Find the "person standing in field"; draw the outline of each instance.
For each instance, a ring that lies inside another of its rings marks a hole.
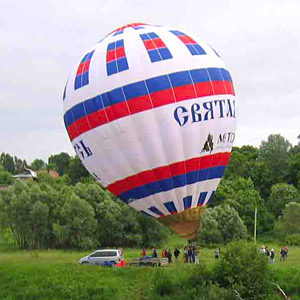
[[[220,253],[220,248],[216,248],[218,249],[215,249],[214,253],[215,255],[215,259],[219,259]]]
[[[189,246],[188,249],[188,263],[192,263],[193,262],[192,259],[193,251],[192,246]]]
[[[166,253],[165,249],[162,249],[162,255],[161,253],[162,258],[165,258],[166,257]]]
[[[147,253],[146,248],[143,248],[142,252],[142,256],[146,256]]]
[[[281,248],[280,253],[280,261],[285,261],[287,257],[288,250],[287,247],[285,247],[285,246]]]
[[[171,263],[172,261],[172,253],[170,249],[168,249],[166,253],[168,259],[168,263]]]
[[[152,248],[152,257],[157,257],[157,252],[155,248]]]
[[[261,255],[262,254],[266,254],[266,251],[265,246],[262,246],[260,250]]]
[[[199,252],[197,248],[195,246],[194,250],[194,254],[195,264],[198,264],[199,262]]]
[[[188,263],[188,247],[186,246],[184,250],[184,263]]]
[[[270,263],[274,264],[275,260],[275,250],[272,248],[270,252]]]
[[[174,252],[174,256],[176,260],[177,260],[180,254],[180,250],[177,248],[175,248]]]

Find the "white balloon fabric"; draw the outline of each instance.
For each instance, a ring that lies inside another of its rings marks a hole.
[[[184,217],[181,221],[174,216],[201,207],[206,206],[214,195],[229,160],[232,144],[235,138],[236,110],[236,101],[231,77],[220,57],[211,47],[195,36],[173,28],[137,23],[133,23],[119,28],[108,35],[89,50],[76,65],[69,78],[64,93],[64,122],[75,151],[88,171],[107,189],[134,208],[171,226],[175,222],[178,226],[176,232],[182,233],[183,223],[189,221],[189,217]],[[197,229],[193,229],[183,235],[189,236]]]

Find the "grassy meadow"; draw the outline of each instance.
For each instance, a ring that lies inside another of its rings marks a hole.
[[[12,246],[2,242],[0,246],[0,300],[35,299],[150,299],[158,299],[153,289],[157,285],[157,281],[171,280],[179,282],[184,280],[195,266],[191,264],[185,264],[181,261],[176,261],[170,265],[162,268],[140,267],[110,268],[91,266],[82,266],[77,263],[81,257],[93,251],[79,251],[43,250],[25,251],[15,250]],[[274,247],[276,254],[276,260],[274,265],[269,265],[270,271],[274,276],[273,280],[292,295],[292,299],[299,299],[300,291],[297,287],[297,281],[300,287],[300,247],[289,247],[289,253],[287,261],[279,262],[280,245],[268,245],[270,249]],[[216,263],[212,249],[202,249],[200,253],[200,260],[210,266]],[[185,240],[175,237],[163,248],[172,248],[179,247],[182,253]],[[127,261],[140,256],[141,249],[125,249],[125,260]],[[158,249],[159,257],[162,249]]]

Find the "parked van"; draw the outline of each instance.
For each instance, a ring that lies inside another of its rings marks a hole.
[[[90,254],[84,257],[79,260],[79,264],[101,265],[109,265],[114,266],[119,265],[123,265],[124,261],[124,259],[123,250],[119,249],[104,249],[102,250],[97,250]]]

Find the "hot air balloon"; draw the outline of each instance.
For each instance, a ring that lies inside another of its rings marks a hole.
[[[207,205],[214,195],[229,160],[232,144],[235,138],[236,108],[234,90],[230,74],[217,52],[210,46],[192,34],[177,29],[140,23],[134,23],[116,29],[87,51],[76,65],[70,75],[64,91],[64,121],[69,137],[78,156],[90,174],[113,194],[132,207],[170,227],[174,232],[188,238],[193,238],[200,225],[201,217]]]

